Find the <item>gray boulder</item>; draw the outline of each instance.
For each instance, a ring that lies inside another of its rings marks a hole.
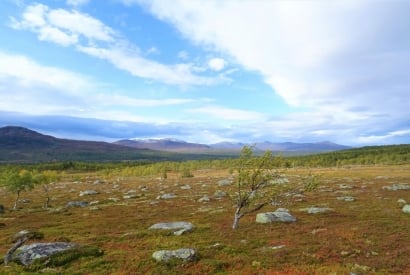
[[[156,198],[157,199],[172,199],[177,197],[175,194],[171,193],[168,193],[161,195]]]
[[[198,202],[210,202],[211,199],[210,198],[208,195],[205,195],[199,199],[198,198]]]
[[[258,223],[262,223],[281,222],[295,222],[296,218],[290,214],[288,209],[282,208],[278,208],[275,212],[258,213],[256,217],[256,222]]]
[[[94,190],[86,190],[84,191],[80,191],[79,197],[80,196],[95,195],[100,193]]]
[[[402,190],[406,190],[410,189],[410,184],[394,184],[390,186],[384,186],[381,188],[392,191]]]
[[[89,202],[83,201],[71,201],[66,204],[67,209],[68,208],[77,207],[87,207],[89,204]]]
[[[178,236],[191,231],[194,227],[194,225],[192,223],[188,222],[166,222],[164,223],[158,223],[153,225],[148,229],[150,230],[154,229],[171,230],[180,229],[176,231],[173,234]]]
[[[167,262],[171,260],[172,259],[178,259],[186,262],[195,261],[197,258],[197,254],[195,250],[191,248],[180,248],[182,249],[172,250],[163,250],[157,251],[152,254],[152,257],[158,262]]]
[[[62,251],[68,250],[74,248],[78,246],[77,244],[62,242],[56,242],[54,243],[34,243],[29,245],[25,245],[19,248],[15,256],[22,264],[26,266],[32,263],[36,259],[47,257]]]
[[[339,196],[341,197],[336,197],[336,199],[342,201],[351,202],[355,200],[355,198],[351,196]]]
[[[222,198],[227,196],[227,193],[223,191],[219,190],[217,190],[216,192],[215,190],[214,197],[217,198]]]
[[[224,180],[219,180],[218,182],[218,186],[224,186],[231,185],[232,183],[232,181],[228,179],[222,179]]]
[[[410,204],[406,204],[408,205],[403,206],[402,211],[403,213],[410,214]]]
[[[299,210],[302,211],[309,213],[310,214],[326,213],[327,212],[333,211],[333,209],[324,207],[311,207],[307,208],[303,208]]]

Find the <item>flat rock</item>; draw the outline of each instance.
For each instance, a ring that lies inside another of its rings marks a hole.
[[[198,198],[198,202],[210,202],[211,199],[210,198],[208,195],[205,195],[199,199]]]
[[[100,193],[94,190],[86,190],[84,191],[80,191],[79,197],[80,196],[95,195]]]
[[[26,266],[32,263],[36,259],[50,256],[56,253],[77,247],[78,245],[73,243],[59,242],[52,243],[33,243],[29,245],[25,245],[19,248],[15,256],[22,264]]]
[[[157,199],[172,199],[177,197],[175,194],[171,193],[168,193],[161,195],[156,198]]]
[[[327,212],[333,211],[333,209],[324,207],[310,207],[308,208],[303,208],[299,210],[305,212],[306,212],[310,214],[326,213]]]
[[[167,262],[171,260],[172,259],[177,259],[188,262],[193,261],[195,261],[197,257],[197,254],[195,250],[191,248],[180,248],[182,249],[172,250],[163,250],[157,251],[152,254],[152,257],[158,262]]]
[[[219,185],[217,186],[224,186],[231,185],[232,183],[232,181],[228,179],[222,179],[224,180],[219,180],[217,184]]]
[[[180,229],[176,231],[175,230],[174,235],[178,235],[178,236],[191,231],[194,227],[194,225],[192,223],[188,222],[166,222],[162,223],[159,223],[155,224],[148,228],[151,230],[154,229],[171,230]]]
[[[383,186],[382,188],[386,190],[394,191],[401,190],[406,190],[410,189],[410,184],[394,184],[390,186]]]
[[[85,201],[71,201],[66,204],[67,209],[68,208],[75,207],[87,207],[89,204],[89,202]]]
[[[403,206],[402,211],[403,213],[410,214],[410,204],[406,204],[408,205]]]
[[[341,197],[336,197],[337,200],[345,201],[347,202],[351,202],[355,200],[354,197],[350,196],[339,196]]]
[[[262,223],[281,222],[295,222],[296,218],[290,214],[288,209],[282,208],[278,208],[275,212],[258,213],[256,217],[256,222],[258,223]]]

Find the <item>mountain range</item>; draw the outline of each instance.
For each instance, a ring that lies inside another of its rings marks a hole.
[[[33,162],[56,161],[113,161],[136,160],[142,161],[175,160],[206,158],[220,158],[226,156],[237,155],[245,143],[234,143],[226,142],[207,145],[172,139],[126,139],[117,141],[113,143],[94,141],[87,141],[64,139],[42,134],[26,128],[14,126],[7,126],[0,129],[0,162]],[[349,147],[329,142],[311,143],[294,143],[290,142],[280,143],[266,142],[250,144],[258,151],[270,150],[287,154],[304,154],[333,151],[337,150],[348,149]]]
[[[133,148],[157,150],[173,152],[188,152],[237,151],[241,150],[246,145],[253,146],[255,151],[264,151],[268,150],[278,152],[314,153],[341,150],[351,148],[350,147],[330,142],[306,143],[295,143],[291,142],[275,143],[267,141],[263,142],[249,143],[251,144],[242,143],[224,142],[212,144],[205,144],[191,143],[179,140],[171,139],[126,139],[115,142],[115,144],[132,147]]]

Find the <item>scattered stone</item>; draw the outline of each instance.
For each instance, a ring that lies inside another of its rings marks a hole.
[[[406,200],[402,199],[398,199],[397,202],[398,204],[402,205],[406,205],[407,204]]]
[[[191,189],[191,186],[187,184],[183,185],[180,187],[180,189],[187,190]]]
[[[227,196],[227,193],[223,191],[219,190],[218,190],[214,193],[214,197],[217,198],[222,198]]]
[[[129,195],[125,195],[124,194],[123,199],[131,199],[140,197],[136,194],[127,194]]]
[[[208,195],[205,195],[199,199],[198,198],[198,202],[210,202],[211,199],[210,198]]]
[[[89,204],[90,206],[99,204],[99,201],[91,201]]]
[[[52,243],[34,243],[20,247],[15,256],[16,259],[24,265],[27,266],[29,265],[38,259],[43,263],[51,262],[51,265],[57,266],[66,264],[69,261],[74,260],[80,257],[85,256],[100,256],[104,253],[101,249],[94,247],[83,247],[73,243],[61,242],[54,242]],[[46,260],[63,253],[69,253],[69,251],[73,251],[71,254],[61,258],[60,260],[56,259],[53,261]]]
[[[320,207],[311,207],[307,208],[303,208],[299,210],[305,212],[306,212],[310,214],[326,213],[327,212],[333,211],[333,209],[332,208]]]
[[[353,186],[345,184],[338,184],[339,188],[342,189],[352,189],[353,187]]]
[[[171,193],[168,193],[161,195],[156,198],[157,199],[172,199],[177,197],[175,194]]]
[[[318,234],[319,233],[326,232],[327,230],[327,228],[319,228],[317,229],[313,229],[311,233],[314,235]]]
[[[406,190],[410,189],[410,184],[394,184],[390,186],[383,186],[382,189],[393,191],[402,190]]]
[[[187,262],[195,261],[197,258],[197,254],[195,250],[191,248],[180,248],[182,249],[172,250],[163,250],[157,251],[152,254],[152,257],[158,262],[167,262],[171,260],[172,259],[178,259]]]
[[[71,201],[66,204],[66,208],[77,207],[87,207],[89,204],[89,202],[83,201]]]
[[[276,246],[269,247],[271,248],[269,249],[276,250],[286,247],[286,245],[278,245]]]
[[[219,185],[217,186],[221,186],[219,187],[224,186],[231,185],[232,184],[231,180],[227,179],[222,179],[224,180],[219,180],[217,184]]]
[[[128,191],[123,194],[132,194],[138,192],[134,189],[132,189]]]
[[[96,179],[98,180],[95,180],[93,184],[95,185],[102,184],[105,182],[102,180]]]
[[[109,197],[107,200],[111,201],[115,203],[119,201],[119,199],[114,197]]]
[[[158,223],[153,225],[149,228],[150,230],[155,229],[169,230],[180,229],[174,232],[173,233],[173,234],[179,236],[187,232],[191,232],[194,227],[194,225],[192,223],[188,222],[167,222],[163,223]]]
[[[351,202],[355,200],[354,197],[350,196],[342,196],[340,197],[336,197],[337,200],[345,201],[347,202]]]
[[[32,201],[28,199],[20,199],[19,202],[24,203],[29,203]]]
[[[100,193],[94,190],[86,190],[84,191],[80,191],[79,197],[80,196],[95,195]]]
[[[256,217],[256,222],[258,223],[262,223],[281,222],[295,222],[296,218],[290,214],[288,209],[282,208],[278,208],[275,212],[258,213]]]
[[[289,180],[285,177],[280,177],[276,179],[270,181],[270,184],[277,185],[283,185],[289,183]]]
[[[407,205],[403,206],[402,211],[403,213],[410,214],[410,204],[405,204]]]

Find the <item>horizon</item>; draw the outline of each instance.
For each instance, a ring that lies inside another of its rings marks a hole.
[[[127,0],[103,1],[90,0],[32,1],[7,0],[0,2],[0,36],[3,42],[0,46],[0,126],[15,125],[60,138],[113,142],[122,139],[152,139],[167,138],[202,144],[212,144],[222,142],[244,143],[269,141],[274,142],[316,143],[325,141],[354,147],[410,143],[410,32],[406,29],[410,16],[410,1],[376,2],[367,0],[335,2],[319,1],[193,1]]]

